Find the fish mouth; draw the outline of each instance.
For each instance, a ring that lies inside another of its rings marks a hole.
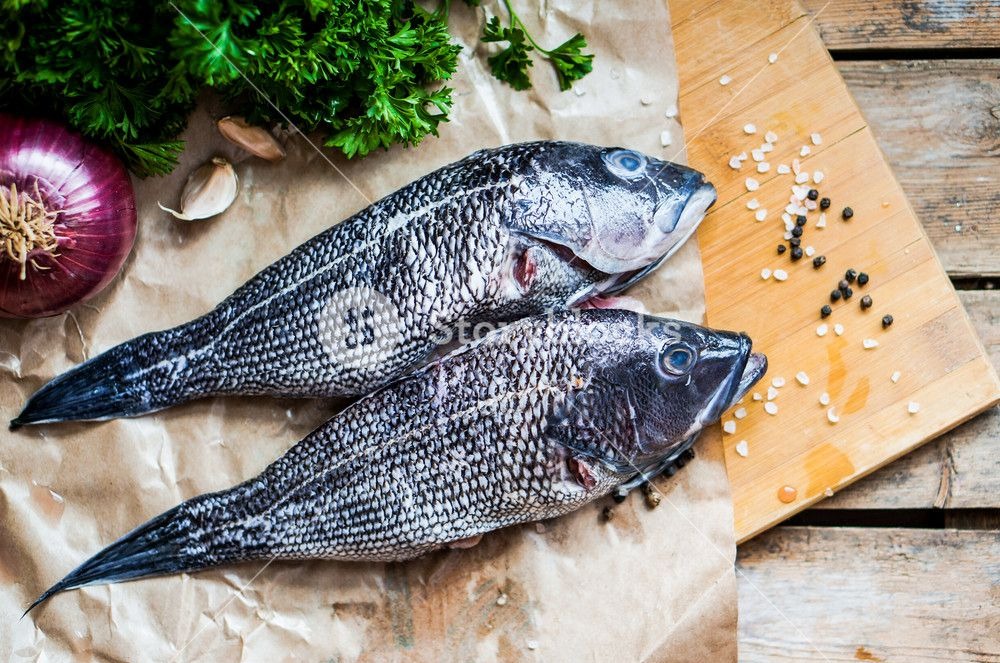
[[[748,335],[740,333],[739,338],[742,358],[729,375],[724,386],[720,388],[716,395],[702,413],[700,420],[701,425],[710,425],[719,419],[725,411],[741,400],[765,374],[768,366],[768,361],[763,353],[751,352],[752,342]]]
[[[708,210],[717,201],[717,191],[711,183],[702,181],[700,185],[687,199],[681,211],[672,227],[665,227],[657,220],[657,228],[665,234],[680,231],[678,235],[665,252],[642,268],[610,275],[607,280],[598,285],[600,295],[610,296],[622,292],[643,279],[658,268],[681,248],[696,231]]]

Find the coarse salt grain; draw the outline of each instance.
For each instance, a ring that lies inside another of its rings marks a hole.
[[[719,78],[719,84],[723,86],[725,86],[729,84],[732,80],[732,78],[728,75],[724,75]]]
[[[761,145],[760,150],[765,153],[769,153],[773,151],[774,148],[772,143],[770,142],[766,142]]]
[[[778,59],[778,54],[775,52],[773,52],[768,55],[768,60],[769,64],[774,64]]]
[[[796,379],[801,385],[805,386],[809,384],[810,380],[808,374],[803,371],[799,371],[796,375]]]
[[[803,184],[809,181],[809,173],[806,171],[800,171],[795,177],[795,182],[798,184]]]
[[[526,645],[529,650],[535,650],[538,648],[539,644],[537,641],[533,640],[527,640]]]
[[[811,152],[811,148],[807,145],[803,145],[800,149],[800,157],[804,157],[808,156]]]
[[[863,347],[866,349],[872,349],[879,346],[878,340],[868,338],[863,340]]]
[[[821,229],[826,227],[827,224],[826,215],[825,213],[821,213],[817,222],[816,227]]]
[[[746,189],[751,192],[759,189],[760,184],[756,179],[752,178],[746,178],[745,183]]]
[[[742,162],[738,156],[732,156],[729,161],[729,167],[735,170],[739,170],[742,166]]]
[[[747,410],[742,407],[737,409],[734,413],[734,417],[739,420],[744,419],[747,415]]]
[[[801,165],[799,160],[797,159],[793,159],[792,164],[792,171],[797,175],[800,173],[801,169]]]
[[[767,173],[770,169],[770,164],[767,162],[761,162],[757,164],[757,173]]]
[[[819,398],[819,403],[824,406],[829,405],[830,401],[830,397],[827,392],[823,392]]]
[[[756,401],[760,401],[763,400],[763,396],[758,392],[754,392],[752,395],[752,400]]]
[[[769,143],[773,143],[777,142],[778,136],[775,132],[771,131],[767,131],[765,134],[765,140]]]
[[[761,277],[763,280],[767,280],[771,277],[772,273],[771,269],[765,268],[761,270]]]
[[[816,330],[816,334],[821,337],[826,335],[828,331],[828,325],[825,323],[821,323]]]
[[[813,211],[817,209],[817,203],[812,200],[807,198],[803,203],[807,210]]]
[[[793,236],[791,232],[789,231],[784,233],[783,238],[785,240],[791,240]]]
[[[761,208],[763,209],[758,209],[755,213],[755,217],[756,221],[761,222],[765,220],[767,216],[767,209]]]
[[[752,211],[758,209],[760,205],[759,201],[755,198],[751,198],[746,204],[747,208]]]
[[[747,152],[743,151],[738,156],[739,160],[741,161],[745,161],[749,158]]]
[[[844,327],[841,323],[836,323],[834,326],[834,331],[837,336],[842,336],[844,332]]]
[[[665,117],[670,118],[675,118],[678,114],[678,109],[676,104],[672,104],[668,106],[664,113]]]
[[[799,185],[798,184],[791,187],[791,190],[795,197],[800,201],[803,199],[807,198],[809,190],[809,186]]]
[[[817,184],[822,182],[825,177],[823,171],[813,171],[813,181]]]
[[[775,280],[779,281],[783,281],[787,280],[788,276],[787,271],[780,269],[776,269],[773,273]]]
[[[508,598],[506,594],[501,594],[496,600],[496,605],[501,606],[503,606],[507,604],[508,600]]]
[[[890,379],[893,383],[898,383],[901,377],[901,372],[899,371],[894,371],[891,376]]]
[[[769,401],[764,404],[764,409],[768,414],[772,415],[776,415],[778,411],[778,407],[776,403]]]
[[[644,96],[640,99],[640,103],[645,106],[652,104],[652,99],[651,97],[647,95],[648,96]]]
[[[818,133],[812,133],[810,137],[812,144],[816,146],[820,145],[822,142],[822,136]]]
[[[828,487],[824,489],[824,495],[827,497],[832,497],[834,496],[834,492],[832,488]]]
[[[727,434],[734,434],[736,430],[736,422],[733,420],[727,420],[723,425],[723,431]]]
[[[735,450],[737,454],[744,458],[748,456],[748,443],[746,440],[742,440],[735,445]]]
[[[781,387],[785,386],[786,382],[784,378],[780,376],[778,376],[772,379],[772,385],[777,388],[781,388]]]
[[[839,422],[840,418],[835,411],[835,407],[830,407],[827,411],[827,417],[830,423],[835,423]]]
[[[778,390],[773,386],[769,386],[767,392],[767,400],[770,401],[774,400],[779,394]]]
[[[790,167],[786,164],[779,164],[776,169],[776,172],[780,174],[789,174],[791,171]]]
[[[755,134],[757,130],[756,125],[752,123],[746,123],[743,128],[744,132],[749,135]]]
[[[764,157],[764,152],[760,149],[751,149],[751,155],[752,159],[756,162],[760,162],[764,160],[765,156]]]
[[[911,414],[917,414],[920,410],[920,404],[914,401],[910,401],[907,407],[907,411]]]
[[[665,130],[661,132],[660,137],[661,146],[666,147],[672,145],[672,138],[670,130]]]
[[[586,93],[585,90],[577,86],[573,86],[573,91],[576,96],[581,97]]]
[[[815,248],[810,245],[805,247],[804,252],[807,257],[812,257],[815,253]]]
[[[793,203],[791,203],[785,207],[785,212],[789,214],[793,214],[797,213],[797,206]]]

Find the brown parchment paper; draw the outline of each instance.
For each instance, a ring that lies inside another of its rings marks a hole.
[[[735,661],[735,549],[729,492],[716,431],[698,445],[698,458],[671,480],[658,481],[664,503],[650,511],[637,492],[605,524],[598,515],[609,499],[561,519],[494,533],[473,549],[442,552],[407,564],[257,563],[63,593],[22,620],[20,614],[33,598],[86,558],[152,516],[198,493],[226,488],[257,473],[336,410],[336,404],[320,401],[233,398],[206,400],[131,420],[39,427],[0,435],[0,659],[17,661],[162,660],[231,661],[519,661]],[[189,320],[211,308],[256,272],[311,236],[418,176],[482,147],[535,138],[558,138],[629,147],[683,161],[681,126],[664,113],[676,104],[678,89],[667,11],[661,0],[633,0],[627,3],[555,1],[514,4],[544,44],[557,44],[578,30],[585,33],[596,56],[593,73],[561,95],[545,62],[535,63],[532,92],[518,93],[491,78],[477,36],[483,15],[456,3],[451,21],[463,42],[451,121],[416,149],[394,149],[352,163],[327,153],[353,186],[299,136],[289,140],[287,161],[273,165],[246,156],[217,136],[211,121],[223,111],[208,99],[192,117],[182,164],[170,177],[135,182],[141,223],[135,251],[121,276],[99,297],[63,316],[35,321],[0,321],[0,414],[8,420],[44,381],[127,338]],[[236,161],[242,187],[238,200],[224,215],[205,222],[178,222],[156,208],[156,201],[175,204],[187,172],[216,153]],[[654,276],[633,291],[653,311],[699,321],[703,314],[702,272],[693,240]],[[662,130],[671,132],[673,146],[660,146]]]

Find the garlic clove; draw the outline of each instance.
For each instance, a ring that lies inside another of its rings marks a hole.
[[[217,127],[222,136],[251,154],[269,161],[279,161],[285,158],[286,154],[284,150],[271,133],[261,127],[248,124],[244,118],[236,116],[227,116],[217,121]]]
[[[157,203],[160,208],[183,220],[196,220],[208,218],[224,212],[236,198],[239,188],[238,178],[232,165],[225,158],[215,157],[190,173],[181,195],[180,211],[176,211]]]

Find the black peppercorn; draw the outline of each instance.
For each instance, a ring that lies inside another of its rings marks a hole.
[[[853,217],[854,213],[853,209],[850,207],[845,207],[842,212],[842,219],[847,220]]]
[[[820,209],[826,210],[831,206],[831,202],[830,198],[825,197],[820,200],[819,205]]]
[[[832,309],[830,305],[825,305],[820,309],[821,317],[825,318],[832,314]]]
[[[791,231],[792,235],[795,237],[801,237],[803,233],[802,227],[800,226],[795,226]]]
[[[848,287],[842,291],[843,297],[845,301],[849,299],[853,296],[853,290],[849,287]]]
[[[825,264],[826,260],[825,256],[820,255],[813,258],[813,266],[817,269],[821,267]]]
[[[784,253],[786,250],[786,246],[780,243],[777,247],[777,252],[779,255]]]
[[[792,237],[789,241],[789,246],[793,248],[798,247],[801,245],[801,238],[797,237]]]
[[[883,316],[882,321],[882,325],[883,329],[887,328],[892,325],[894,320],[892,315],[886,314],[888,315]]]
[[[860,302],[861,310],[865,310],[871,307],[873,303],[872,299],[870,295],[865,295]]]
[[[849,285],[848,281],[847,281],[843,279],[838,282],[838,289],[842,292],[847,289],[848,289]]]
[[[857,282],[859,286],[865,286],[869,281],[869,275],[864,272],[860,272],[857,277]]]
[[[854,282],[857,276],[857,272],[853,269],[848,269],[845,273],[845,277],[846,281],[850,284]]]
[[[836,289],[830,292],[830,299],[832,302],[836,302],[840,300],[842,296],[841,290]]]
[[[805,226],[807,222],[807,217],[804,215],[798,215],[796,216],[796,220],[795,222],[797,226]]]
[[[819,193],[818,190],[814,189],[810,189],[807,194],[808,199],[811,200],[815,201],[819,197]]]
[[[792,261],[796,261],[802,258],[803,252],[800,247],[792,247],[790,256]]]

